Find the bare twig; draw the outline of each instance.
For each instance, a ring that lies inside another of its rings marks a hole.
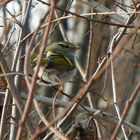
[[[134,26],[132,25],[127,25],[127,26],[123,24],[119,24],[106,21],[97,20],[94,18],[95,19],[91,19],[85,16],[95,15],[93,16],[100,15],[112,15],[113,13],[113,15],[117,13],[115,12],[108,12],[94,13],[80,14],[75,13],[58,7],[54,7],[59,10],[65,11],[65,12],[70,14],[74,16],[65,16],[66,19],[67,18],[73,17],[71,18],[75,17],[78,18],[76,17],[84,19],[88,21],[91,21],[104,24],[115,26],[122,27],[134,28]],[[41,0],[37,0],[39,1],[43,3],[44,4],[49,5],[51,5],[46,2]],[[124,14],[126,13],[122,13],[122,12],[119,14]],[[132,12],[129,14],[134,14]],[[124,20],[124,24],[125,22],[127,20]],[[64,17],[62,18],[63,20],[64,18]],[[137,13],[139,12],[134,12]]]
[[[37,101],[35,100],[34,99],[34,104],[37,111],[42,121],[43,121],[46,126],[49,126],[49,123],[46,119],[42,111],[41,111],[39,106],[38,105]],[[50,130],[59,138],[65,140],[69,140],[64,136],[56,129],[52,127],[49,127]],[[46,139],[45,137],[44,139]]]
[[[17,106],[20,113],[22,113],[23,106],[21,100],[21,99],[18,92],[17,88],[15,86],[13,76],[6,75],[5,77],[8,84],[9,89],[11,94],[13,95],[11,96],[15,99],[16,103]],[[10,73],[10,71],[4,58],[3,54],[0,52],[0,65],[4,74],[6,73]]]
[[[10,2],[13,0],[5,0],[1,2],[0,3],[0,9],[4,7]]]
[[[41,49],[39,57],[36,71],[33,76],[33,80],[30,86],[29,82],[26,84],[28,84],[29,92],[29,96],[25,106],[25,109],[21,119],[20,126],[19,126],[17,135],[16,139],[19,140],[20,140],[22,135],[22,131],[25,125],[30,109],[33,99],[33,94],[35,89],[35,85],[38,73],[42,58],[43,58],[44,50],[45,52],[45,47],[49,33],[50,28],[51,26],[51,22],[53,15],[54,11],[54,7],[56,3],[53,0],[52,6],[50,8],[50,12],[49,16],[48,25],[45,31],[44,37],[42,43]],[[28,61],[27,57],[26,60],[26,61]],[[27,62],[26,63],[28,64]],[[28,82],[28,79],[27,80]]]
[[[97,110],[97,109],[90,108],[86,106],[85,105],[83,109],[81,106],[77,106],[79,107],[76,109],[80,110],[84,110],[85,107],[89,112],[97,114],[96,115],[96,117],[99,117],[104,120],[108,122],[116,124],[117,123],[119,119],[115,116],[109,114],[105,112]],[[36,95],[34,95],[34,98],[39,102],[45,103],[46,104],[50,106],[53,104],[53,100],[52,98]],[[135,132],[140,134],[140,127],[138,127],[126,121],[124,121],[124,125],[128,127],[128,129],[130,129]],[[61,107],[65,108],[70,102],[57,99],[56,98],[55,105],[57,107]],[[27,97],[27,94],[23,93],[22,96],[22,97],[27,99],[28,95]],[[100,112],[101,113],[96,113],[96,112]]]
[[[4,127],[6,122],[7,110],[8,104],[11,97],[10,92],[9,94],[9,90],[6,90],[5,92],[5,96],[4,100],[2,113],[0,123],[0,139],[3,139],[4,135]]]
[[[120,128],[125,119],[126,118],[129,111],[137,96],[140,90],[140,82],[138,82],[138,83],[131,95],[131,96],[127,102],[124,109],[122,114],[121,117],[121,118],[117,125],[111,138],[111,140],[115,140],[118,134]]]
[[[113,61],[111,61],[111,71],[112,85],[113,99],[114,105],[118,116],[119,120],[121,119],[120,115],[120,111],[118,106],[117,103],[117,99],[116,86],[115,80],[114,69]],[[125,130],[123,124],[122,127],[121,125],[122,131],[126,140],[128,140],[128,138],[127,138]],[[112,56],[111,57],[112,59]]]
[[[92,7],[98,11],[101,12],[109,12],[113,10],[109,9],[103,5],[98,2],[97,2],[93,0],[87,2],[86,0],[79,0],[79,1],[84,3]],[[115,15],[110,16],[110,17],[123,24],[124,22],[125,24],[125,18],[120,15],[117,14]]]
[[[25,54],[25,50],[26,42],[23,43],[25,44],[20,44],[20,42],[25,35],[26,35],[28,31],[27,32],[27,27],[28,23],[30,10],[31,6],[32,0],[29,0],[28,3],[25,1],[24,1],[23,5],[24,3],[21,22],[22,28],[20,28],[18,40],[15,53],[13,62],[11,70],[14,71],[17,69],[19,71],[23,71],[24,61],[24,59],[18,59],[22,57],[21,56]],[[16,135],[17,131],[17,127],[16,129],[15,125],[11,124],[10,137],[11,140],[15,140]],[[21,81],[21,77],[22,76],[19,75],[15,76],[15,77],[14,81],[19,91],[21,90],[20,87],[21,89],[21,84],[20,79]],[[14,117],[18,118],[18,112],[14,105],[11,112],[11,116],[16,116]],[[31,135],[34,130],[31,120],[30,121],[30,126],[28,123],[28,129],[29,127],[28,131]],[[16,102],[13,98],[13,105]],[[20,94],[19,95],[20,97]]]

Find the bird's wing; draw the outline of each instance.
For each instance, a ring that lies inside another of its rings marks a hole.
[[[55,53],[48,56],[48,62],[46,66],[46,69],[56,69],[61,71],[65,70],[63,71],[67,70],[70,70],[74,68],[75,68],[74,60],[73,57],[65,55],[65,56],[61,54]]]

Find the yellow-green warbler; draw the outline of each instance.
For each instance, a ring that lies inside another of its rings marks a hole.
[[[41,66],[39,70],[38,76],[42,79],[49,82],[54,84],[61,83],[61,84],[64,83],[68,82],[73,76],[76,68],[75,62],[75,58],[74,60],[76,50],[80,49],[71,43],[64,41],[60,41],[62,42],[57,42],[53,43],[48,46],[47,47],[45,52],[44,57],[42,61]],[[37,58],[36,58],[32,61],[37,61]]]

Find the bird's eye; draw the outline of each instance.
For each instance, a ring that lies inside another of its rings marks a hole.
[[[68,45],[60,44],[59,45],[64,48],[69,48]]]

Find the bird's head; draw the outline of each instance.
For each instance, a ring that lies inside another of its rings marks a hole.
[[[67,53],[65,54],[69,53],[73,53],[78,50],[80,49],[71,43],[66,41],[62,41],[60,42],[56,42],[52,44],[47,47],[46,51],[52,51],[58,53],[65,53],[63,54]]]

